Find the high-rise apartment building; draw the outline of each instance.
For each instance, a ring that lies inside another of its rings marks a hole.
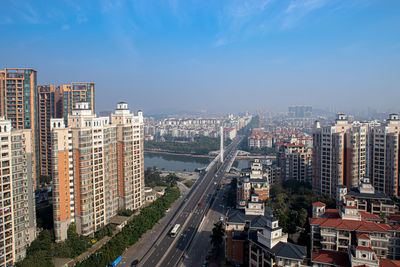
[[[137,117],[129,111],[127,103],[122,102],[117,104],[117,108],[111,116],[111,124],[116,126],[117,130],[117,144],[118,166],[118,194],[120,197],[120,206],[132,210],[138,209],[142,204],[143,199],[144,177],[143,129],[143,119],[142,112],[139,110]]]
[[[291,179],[294,179],[300,182],[306,182],[311,183],[313,175],[312,162],[312,149],[307,147],[303,144],[281,143],[277,145],[277,157],[278,165],[281,169],[281,177],[283,181]]]
[[[338,114],[335,124],[327,127],[320,127],[319,122],[316,123],[313,135],[313,155],[314,177],[313,186],[319,193],[328,194],[335,196],[337,187],[341,185],[345,185],[349,188],[358,186],[362,178],[366,176],[367,160],[367,147],[368,125],[357,123],[350,124],[347,120],[345,114]]]
[[[33,171],[33,161],[34,155],[31,130],[24,130],[12,129],[12,121],[0,118],[0,143],[1,147],[0,166],[0,180],[2,193],[1,197],[0,224],[0,266],[10,266],[15,262],[24,258],[26,254],[26,250],[28,246],[36,237],[36,226]]]
[[[88,82],[73,82],[68,85],[61,85],[57,87],[57,94],[56,98],[57,108],[56,106],[57,111],[56,118],[63,117],[67,120],[67,116],[72,114],[74,108],[76,103],[87,102],[89,108],[94,115],[95,110],[94,99],[94,83]],[[62,99],[62,101],[57,101],[58,99]]]
[[[399,153],[400,131],[400,123],[399,116],[395,114],[391,114],[388,120],[381,125],[371,128],[369,137],[370,147],[370,172],[369,174],[373,185],[376,190],[391,196],[399,197],[399,171],[400,157]]]
[[[52,140],[53,204],[54,215],[55,235],[56,241],[61,241],[67,238],[67,231],[71,222],[76,222],[78,234],[86,235],[92,234],[110,222],[111,217],[115,216],[119,208],[136,209],[141,206],[143,194],[143,118],[141,112],[136,116],[132,116],[125,103],[120,103],[111,120],[107,117],[97,117],[90,109],[88,103],[82,102],[76,104],[72,114],[68,116],[68,124],[64,125],[64,119],[51,119]]]
[[[72,133],[65,126],[64,119],[51,119],[51,144],[52,148],[51,152],[52,156],[52,164],[51,171],[52,169],[53,192],[53,215],[55,239],[57,241],[61,241],[67,239],[67,231],[69,226],[74,220],[75,213],[74,182],[72,140]]]
[[[30,129],[32,133],[33,142],[32,142],[34,154],[33,161],[34,182],[36,187],[36,173],[39,167],[39,163],[38,156],[39,152],[37,136],[38,136],[38,114],[37,109],[38,105],[37,88],[37,71],[27,68],[6,68],[0,72],[0,116],[2,116],[6,119],[11,121],[13,129]]]
[[[55,85],[42,85],[37,87],[38,91],[38,98],[39,107],[38,105],[39,119],[39,150],[40,166],[40,170],[39,174],[45,176],[51,176],[51,147],[50,124],[50,119],[55,117]]]

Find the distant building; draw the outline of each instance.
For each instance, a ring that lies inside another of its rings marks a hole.
[[[281,170],[281,177],[283,181],[291,179],[294,179],[300,182],[306,182],[311,184],[313,176],[312,153],[312,148],[307,148],[304,144],[281,143],[276,144],[277,150],[277,159],[278,165]]]
[[[312,116],[312,107],[310,106],[292,106],[288,108],[288,116],[291,117],[299,118],[310,117]]]
[[[265,133],[263,129],[255,129],[251,132],[253,133],[248,137],[248,146],[251,148],[261,148],[266,147],[271,148],[273,145],[273,137],[270,135],[266,133]]]
[[[237,135],[237,130],[234,128],[224,128],[223,133],[224,131],[224,139],[228,139],[233,140]]]

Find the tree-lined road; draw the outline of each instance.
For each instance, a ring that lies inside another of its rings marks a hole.
[[[150,251],[140,262],[139,266],[151,267],[158,266],[176,266],[180,261],[195,234],[200,223],[203,218],[218,187],[218,185],[231,161],[234,160],[234,154],[243,137],[237,137],[231,144],[226,147],[226,155],[223,164],[218,168],[220,162],[215,162],[203,176],[199,180],[188,195],[185,197],[181,207],[177,211],[170,223],[159,236],[159,237]],[[177,237],[173,238],[167,234],[175,224],[181,224],[181,232]]]

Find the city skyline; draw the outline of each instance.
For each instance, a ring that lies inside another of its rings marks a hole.
[[[0,15],[0,32],[7,42],[2,42],[1,68],[28,67],[38,70],[38,85],[52,84],[57,85],[75,82],[94,82],[96,86],[96,111],[113,110],[112,104],[121,100],[129,102],[133,110],[143,109],[147,113],[185,110],[218,112],[239,111],[261,108],[277,111],[286,111],[289,105],[304,105],[346,112],[350,110],[365,110],[369,107],[382,111],[398,111],[396,100],[400,95],[397,89],[396,67],[400,61],[399,18],[400,4],[394,1],[345,1],[306,0],[302,1],[223,1],[216,3],[209,1],[178,1],[142,1],[58,2],[49,7],[44,1],[38,1],[33,5],[27,1],[5,1],[2,6],[4,11]]]

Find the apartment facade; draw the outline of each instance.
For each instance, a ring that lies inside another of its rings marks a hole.
[[[66,120],[68,116],[72,114],[76,104],[82,102],[87,102],[89,109],[92,111],[93,115],[95,111],[94,100],[95,93],[94,89],[95,85],[91,82],[72,82],[71,84],[65,85],[61,85],[57,87],[57,94],[56,99],[58,104],[57,109],[57,117],[64,117]]]
[[[51,137],[52,169],[51,167],[53,182],[53,216],[55,240],[57,242],[67,239],[67,231],[70,224],[75,221],[75,199],[74,194],[75,190],[74,177],[72,141],[72,133],[65,125],[65,121],[62,119],[51,119]]]
[[[38,122],[39,130],[39,152],[40,166],[40,170],[39,174],[43,176],[51,176],[51,145],[50,126],[50,122],[51,118],[55,118],[55,101],[54,97],[55,87],[54,85],[40,85],[37,87],[38,93],[38,105],[39,118]]]
[[[38,117],[37,76],[37,71],[29,68],[5,68],[4,70],[0,70],[0,116],[3,116],[6,120],[10,120],[13,128],[18,129],[30,129],[32,133],[33,142],[32,142],[34,154],[33,161],[34,182],[36,188],[36,175],[39,168],[39,164],[38,131]]]
[[[56,241],[61,241],[67,239],[67,231],[71,221],[76,223],[78,233],[84,235],[90,235],[109,223],[111,218],[116,215],[119,208],[136,209],[142,205],[143,201],[143,125],[142,127],[143,117],[141,111],[137,116],[133,116],[127,108],[127,104],[119,104],[116,111],[112,116],[111,122],[109,117],[97,117],[91,110],[88,103],[82,102],[76,104],[72,114],[68,116],[68,122],[66,126],[61,119],[54,119],[50,122],[52,126],[53,166],[53,173],[54,217]]]
[[[300,182],[306,182],[311,183],[313,175],[312,162],[312,149],[307,147],[303,144],[283,143],[278,143],[277,146],[277,157],[278,165],[281,169],[281,177],[283,181],[291,179],[294,179]]]
[[[380,126],[372,127],[369,138],[370,144],[370,175],[371,181],[375,189],[379,192],[381,192],[389,196],[399,197],[399,170],[400,156],[399,152],[400,132],[400,122],[398,114],[391,114],[388,120],[381,125]]]
[[[118,168],[118,184],[119,206],[127,209],[134,210],[142,206],[144,199],[143,191],[144,187],[144,163],[143,132],[143,116],[141,111],[138,112],[137,116],[131,113],[126,102],[118,103],[117,108],[111,116],[111,124],[116,126],[117,134],[117,146]]]
[[[327,127],[321,127],[318,121],[315,124],[313,138],[313,166],[314,172],[313,179],[313,187],[321,194],[327,194],[335,196],[337,187],[343,185],[349,188],[358,186],[362,178],[366,176],[367,160],[367,145],[368,125],[357,123],[350,124],[344,114],[338,114],[335,124]]]
[[[1,155],[0,159],[1,179],[1,187],[2,193],[1,198],[2,206],[0,220],[0,265],[10,266],[15,262],[23,259],[26,255],[26,250],[29,245],[36,237],[36,223],[35,210],[33,164],[34,154],[32,136],[31,130],[22,130],[12,129],[12,121],[0,118],[0,133]]]

